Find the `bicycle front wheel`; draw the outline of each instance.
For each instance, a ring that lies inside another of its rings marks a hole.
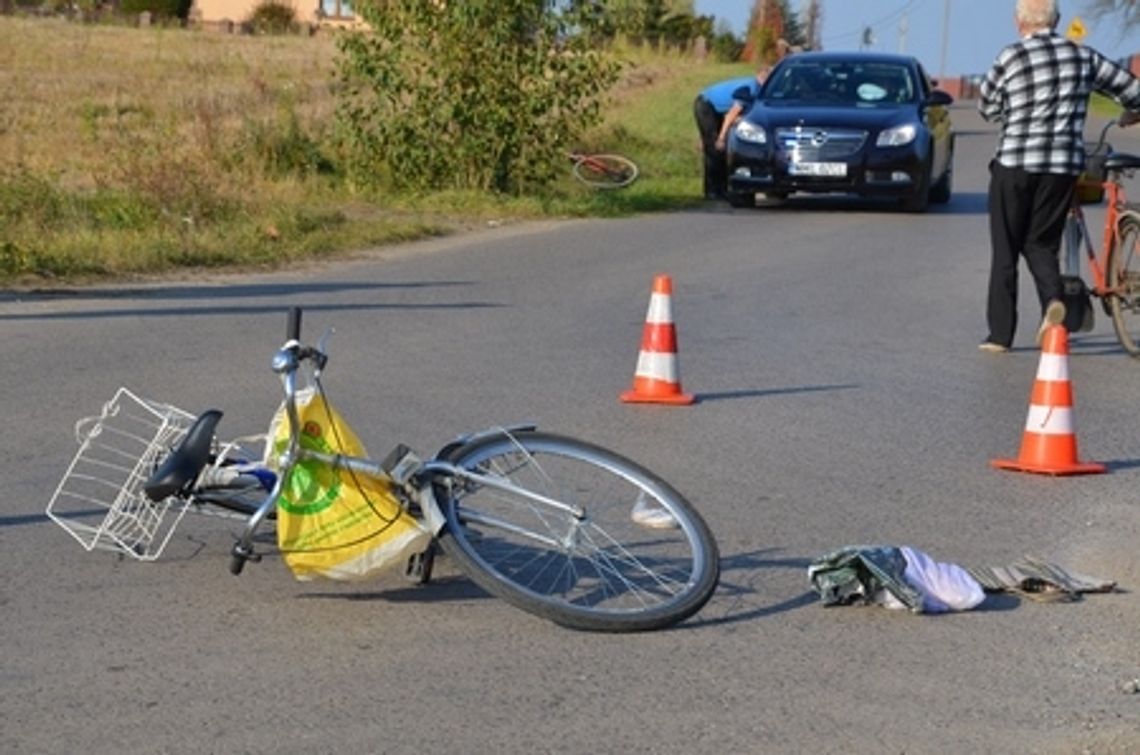
[[[621,155],[605,154],[601,155],[584,155],[574,164],[573,173],[576,178],[583,183],[594,188],[606,189],[621,188],[630,185],[638,176],[638,167],[633,161]]]
[[[437,485],[437,496],[447,521],[439,544],[481,588],[519,608],[570,628],[615,632],[650,630],[670,626],[696,613],[711,598],[719,577],[719,556],[715,541],[705,522],[681,494],[648,470],[610,451],[579,440],[541,432],[529,431],[483,438],[453,450],[446,460],[477,475],[471,478],[454,477]]]
[[[1122,215],[1118,223],[1116,239],[1107,257],[1108,285],[1113,292],[1110,296],[1110,309],[1118,339],[1126,351],[1134,358],[1140,358],[1140,214],[1129,212]]]

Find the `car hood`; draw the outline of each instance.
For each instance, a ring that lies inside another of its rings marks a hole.
[[[850,107],[807,106],[793,103],[769,103],[761,101],[754,105],[746,117],[749,121],[769,128],[838,126],[875,131],[901,124],[920,121],[914,106],[906,105],[895,107],[870,107],[866,108]]]

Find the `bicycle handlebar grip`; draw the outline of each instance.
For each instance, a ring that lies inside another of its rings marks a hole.
[[[302,315],[302,311],[300,307],[291,307],[288,312],[287,333],[287,340],[300,341]]]
[[[235,553],[231,555],[229,567],[230,572],[234,575],[240,575],[245,565],[247,559],[244,557]]]

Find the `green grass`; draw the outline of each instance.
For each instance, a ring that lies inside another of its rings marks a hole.
[[[1089,112],[1100,117],[1111,118],[1117,117],[1122,111],[1122,107],[1113,99],[1094,93],[1090,99],[1089,104]]]
[[[335,36],[326,32],[315,36],[239,36],[157,27],[142,29],[0,15],[0,286],[170,273],[175,270],[227,267],[271,267],[346,254],[360,249],[453,232],[487,223],[563,217],[609,217],[670,210],[696,204],[700,198],[701,156],[691,107],[696,93],[710,82],[749,74],[750,66],[696,61],[684,55],[624,50],[627,66],[601,124],[576,147],[585,151],[623,153],[640,164],[640,179],[624,190],[597,192],[575,183],[568,160],[562,179],[540,194],[517,197],[455,191],[423,195],[356,189],[337,169],[340,159],[333,138]],[[1116,104],[1094,97],[1093,113],[1118,113]]]
[[[572,181],[569,160],[563,178],[540,195],[513,197],[464,192],[417,195],[355,190],[339,172],[332,131],[334,36],[251,37],[162,28],[136,29],[0,16],[0,283],[2,286],[167,273],[179,269],[274,266],[340,255],[364,248],[452,232],[485,223],[557,217],[616,216],[673,209],[697,202],[700,186],[700,156],[692,112],[694,94],[711,81],[744,74],[748,67],[699,63],[685,57],[629,52],[627,70],[602,123],[578,148],[618,152],[634,157],[642,170],[638,182],[622,191],[595,192]]]

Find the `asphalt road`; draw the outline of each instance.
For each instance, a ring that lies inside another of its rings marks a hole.
[[[990,459],[1017,454],[1039,353],[1033,346],[1036,306],[1026,279],[1017,349],[1005,356],[980,354],[988,258],[984,191],[994,132],[960,109],[954,201],[916,217],[873,203],[811,198],[749,211],[713,206],[671,215],[516,226],[364,253],[352,260],[269,275],[219,276],[67,292],[0,293],[5,432],[0,433],[0,638],[0,750],[10,753],[350,753],[789,753],[1136,752],[1140,749],[1139,643],[1140,444],[1135,431],[1140,365],[1120,352],[1107,317],[1073,340],[1071,359],[1081,457],[1109,464],[1108,475],[1060,479],[993,471]],[[376,456],[400,440],[428,454],[458,433],[524,420],[611,446],[657,470],[696,503],[716,533],[723,555],[723,584],[700,615],[673,630],[625,637],[566,631],[487,597],[443,561],[434,584],[418,589],[394,575],[358,584],[298,583],[273,555],[234,578],[226,571],[232,524],[188,517],[159,562],[142,563],[84,550],[42,512],[75,449],[72,426],[123,386],[192,411],[224,408],[223,435],[259,433],[279,398],[268,360],[284,334],[284,308],[304,305],[308,335],[336,326],[325,386]],[[863,543],[908,544],[962,565],[1002,565],[1031,553],[1121,584],[1122,591],[1059,605],[995,595],[973,613],[919,617],[874,607],[822,608],[808,586],[806,565],[836,547]],[[632,379],[652,277],[671,274],[682,383],[700,402],[690,407],[630,406],[617,401]],[[1140,141],[1121,137],[1116,146],[1140,152]]]

